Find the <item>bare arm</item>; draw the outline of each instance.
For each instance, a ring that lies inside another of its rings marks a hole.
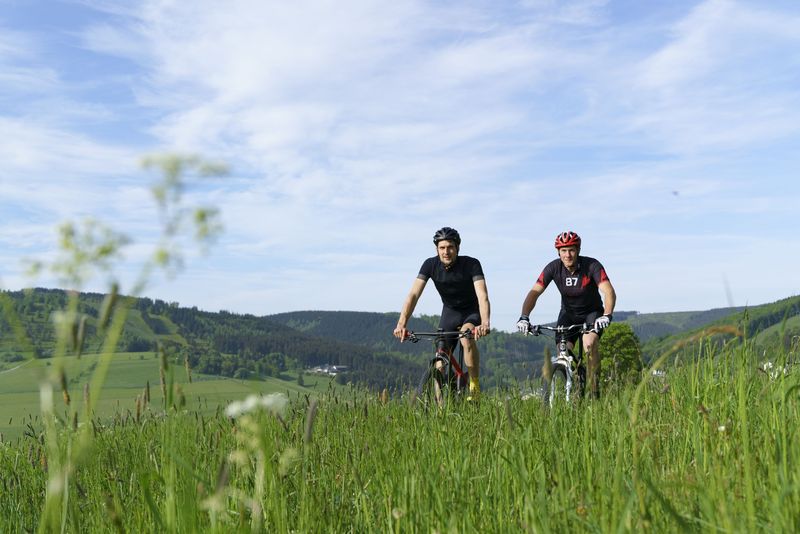
[[[532,311],[533,310],[538,299],[545,289],[546,288],[537,282],[529,292],[526,296],[522,306],[522,310],[521,315],[525,316],[529,316]]]
[[[485,279],[482,279],[474,281],[474,286],[478,300],[481,323],[477,328],[476,339],[488,334],[490,329],[490,304],[488,294],[488,290],[486,284]]]
[[[607,280],[602,282],[598,286],[599,290],[602,292],[603,296],[604,311],[604,315],[612,315],[615,307],[616,299],[616,294],[614,289],[611,283]]]
[[[427,280],[419,278],[416,278],[413,283],[410,291],[403,304],[396,328],[394,330],[393,334],[402,341],[404,340],[407,332],[406,326],[425,287]]]

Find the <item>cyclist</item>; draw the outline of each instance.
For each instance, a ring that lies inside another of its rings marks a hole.
[[[550,282],[554,281],[562,296],[557,325],[586,324],[593,325],[593,331],[584,334],[582,340],[585,351],[589,359],[589,381],[592,395],[599,398],[599,367],[598,344],[603,330],[610,324],[616,301],[616,293],[601,263],[596,259],[580,255],[581,239],[575,232],[565,231],[556,237],[555,244],[559,257],[546,265],[522,304],[521,315],[517,323],[518,331],[527,332],[530,327],[529,316],[535,306],[538,299]],[[576,331],[568,340],[568,345],[571,351],[579,335]]]
[[[465,330],[475,330],[475,339],[461,338],[470,379],[468,399],[475,399],[480,395],[479,374],[479,352],[475,340],[490,333],[490,305],[483,271],[479,260],[468,256],[459,256],[461,240],[459,233],[454,228],[444,227],[434,233],[433,240],[436,247],[437,255],[424,261],[407,297],[402,307],[398,322],[393,334],[402,341],[406,339],[406,325],[411,316],[428,280],[432,279],[443,303],[443,307],[439,324],[439,328],[445,331]],[[450,350],[456,345],[453,341]]]

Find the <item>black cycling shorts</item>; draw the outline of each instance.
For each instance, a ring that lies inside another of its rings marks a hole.
[[[595,311],[583,316],[579,315],[574,315],[563,309],[561,309],[557,322],[557,326],[567,326],[577,324],[586,324],[593,326],[596,319],[602,315],[603,315],[603,310]],[[580,335],[578,331],[570,333],[567,337],[567,341],[574,345]],[[602,330],[597,331],[598,336],[602,336]]]
[[[445,306],[442,311],[439,326],[443,331],[459,331],[463,325],[469,323],[477,326],[481,324],[480,314],[478,310],[459,310]],[[457,338],[453,338],[448,344],[449,351],[456,347]]]

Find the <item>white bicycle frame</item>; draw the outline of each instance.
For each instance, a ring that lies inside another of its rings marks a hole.
[[[524,334],[537,336],[540,335],[542,329],[554,332],[558,337],[558,355],[551,357],[550,363],[552,371],[550,375],[546,400],[548,405],[552,407],[555,401],[556,395],[560,395],[553,386],[553,379],[557,369],[563,368],[566,379],[564,387],[565,401],[570,401],[575,372],[581,372],[575,368],[576,358],[568,348],[566,338],[567,333],[575,329],[580,328],[580,335],[592,330],[590,330],[588,325],[584,324],[582,325],[558,326],[554,327],[545,325],[541,325],[529,326],[529,330]],[[582,339],[578,339],[579,358],[583,357],[583,348]]]
[[[551,407],[553,406],[557,394],[556,392],[556,388],[552,386],[552,380],[557,368],[563,368],[566,376],[565,391],[565,399],[568,403],[571,396],[571,392],[573,381],[573,366],[574,358],[567,352],[560,352],[559,354],[551,358],[551,362],[553,370],[553,375],[551,375],[551,382],[548,401]]]

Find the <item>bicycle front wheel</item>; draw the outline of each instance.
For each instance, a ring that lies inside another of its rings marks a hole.
[[[577,370],[576,377],[577,375],[577,391],[579,398],[583,399],[586,395],[587,373],[585,365],[580,365]]]
[[[543,391],[545,404],[550,407],[554,406],[557,403],[567,401],[567,374],[565,369],[560,364],[553,367],[551,378],[549,382],[545,382],[545,386]]]
[[[441,406],[443,403],[443,387],[444,381],[442,372],[431,365],[425,372],[420,380],[416,390],[416,398],[418,403],[427,409],[436,406]]]

